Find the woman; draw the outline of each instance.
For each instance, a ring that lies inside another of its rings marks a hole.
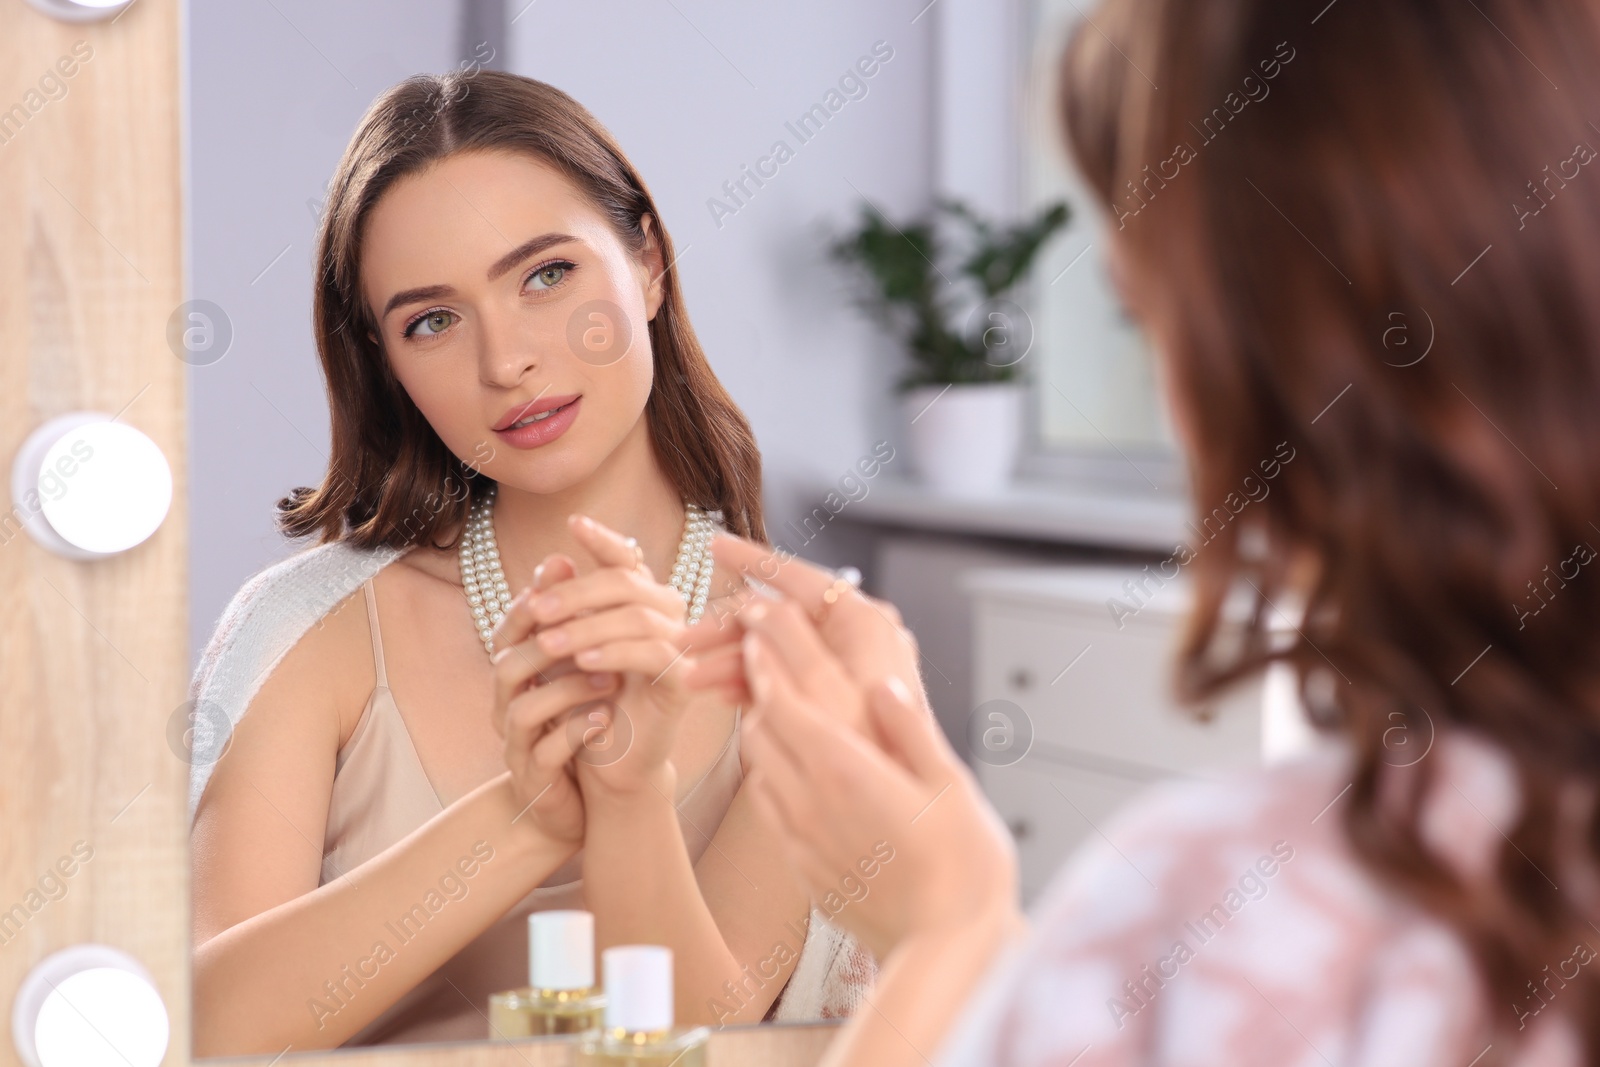
[[[525,916],[536,908],[584,906],[595,913],[598,946],[644,941],[675,950],[679,1020],[721,1023],[848,1012],[871,965],[823,924],[808,925],[809,907],[743,791],[735,705],[685,690],[677,641],[686,623],[727,593],[704,549],[718,518],[741,535],[762,538],[759,459],[746,422],[713,375],[684,314],[670,241],[642,181],[607,133],[567,95],[533,80],[488,71],[413,78],[386,92],[363,119],[335,175],[319,239],[314,325],[332,410],[332,450],[324,482],[280,503],[282,530],[321,542],[254,577],[229,604],[193,683],[201,741],[192,782],[196,1055],[488,1036],[487,996],[527,983]]]
[[[900,681],[867,677],[856,649],[899,640],[877,611],[825,575],[738,541],[718,546],[722,566],[753,569],[782,599],[752,598],[720,636],[700,629],[696,685],[754,690],[746,736],[762,810],[785,833],[796,869],[817,895],[852,877],[865,885],[835,915],[884,960],[879,984],[826,1062],[839,1065],[1407,1064],[1600,1064],[1600,582],[1589,565],[1600,542],[1600,181],[1583,171],[1600,143],[1600,9],[1590,2],[1112,0],[1089,14],[1063,61],[1063,115],[1079,166],[1113,221],[1109,238],[1122,289],[1157,347],[1200,510],[1209,512],[1286,439],[1299,456],[1266,497],[1201,551],[1186,553],[1197,600],[1177,661],[1180,692],[1197,700],[1276,661],[1292,667],[1326,747],[1289,763],[1216,782],[1165,785],[1130,807],[1071,860],[1025,922],[1016,909],[1015,854],[971,778]],[[1221,606],[1233,596],[1254,607],[1242,624]]]

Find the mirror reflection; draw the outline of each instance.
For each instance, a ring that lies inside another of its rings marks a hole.
[[[610,1027],[651,1032],[687,1023],[804,1019],[849,1012],[871,964],[845,937],[810,926],[808,901],[743,793],[737,703],[690,683],[683,631],[734,592],[709,555],[715,531],[762,536],[761,464],[748,422],[717,379],[690,325],[664,218],[623,150],[580,103],[551,85],[506,72],[478,68],[405,80],[371,105],[332,176],[317,238],[313,319],[334,434],[323,480],[282,499],[276,519],[285,536],[318,542],[261,574],[233,598],[201,665],[195,701],[218,736],[216,759],[193,764],[196,1045],[206,1052],[440,1040],[589,1029],[599,1000],[593,954],[602,950]],[[545,937],[536,912],[567,920]]]
[[[564,12],[473,3],[415,13],[430,35],[371,6],[257,13],[203,6],[195,18],[196,290],[169,325],[169,343],[192,368],[195,433],[194,684],[171,735],[190,765],[196,1055],[564,1035],[655,1034],[672,1055],[697,1056],[709,1032],[741,1024],[846,1019],[861,1010],[885,946],[840,924],[895,867],[897,842],[873,839],[820,887],[796,869],[792,846],[750,785],[747,621],[794,593],[762,568],[721,558],[723,534],[828,568],[827,604],[865,588],[900,603],[910,627],[875,648],[872,673],[932,687],[925,704],[999,799],[1016,792],[1005,772],[1033,750],[1065,757],[1026,764],[1106,805],[1151,778],[1254,759],[1253,708],[1202,759],[1124,759],[1128,773],[1094,776],[1032,727],[1028,712],[984,677],[1000,667],[973,642],[981,602],[963,583],[1000,564],[1059,565],[1103,585],[1171,536],[1180,507],[1155,452],[1125,470],[1117,447],[1052,453],[1062,435],[1034,427],[1057,375],[1118,440],[1143,432],[1103,414],[1124,400],[1082,387],[1103,355],[1035,339],[1032,308],[1050,299],[1097,322],[1121,317],[1096,255],[1058,295],[1040,269],[1097,241],[1097,210],[1070,182],[1018,183],[1013,176],[1059,146],[1009,118],[1028,101],[1007,91],[964,104],[930,88],[940,55],[1004,86],[1034,67],[1024,30],[1034,19],[1064,40],[1059,12],[831,8],[796,48],[801,14],[751,16],[712,35],[712,8]],[[1059,513],[1066,483],[1039,475],[1062,463],[1092,467],[1125,516],[1106,537]],[[1182,596],[1176,591],[1135,630],[1152,645],[1165,641]],[[986,531],[974,499],[1019,502],[1025,515]],[[1148,734],[1190,732],[1150,687]],[[1029,875],[1076,843],[1070,832],[1028,851]],[[949,147],[983,136],[993,145],[982,168]],[[1097,584],[1051,609],[1096,613]],[[847,679],[829,683],[867,728]],[[1118,752],[1149,740],[1133,734],[1105,742]],[[1033,815],[1009,815],[1022,841]],[[1091,690],[1111,668],[1083,668]]]

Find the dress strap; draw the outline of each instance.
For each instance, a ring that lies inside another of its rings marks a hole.
[[[377,687],[387,688],[387,678],[373,582],[370,577],[362,581],[369,622],[369,629],[372,643]]]

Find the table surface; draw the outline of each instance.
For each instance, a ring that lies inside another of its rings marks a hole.
[[[264,1065],[272,1061],[278,1067],[388,1067],[401,1064],[434,1067],[571,1067],[575,1063],[578,1038],[543,1038],[517,1041],[414,1045],[343,1049],[314,1053],[289,1053],[274,1061],[267,1057],[229,1057],[201,1060],[203,1064]],[[712,1032],[708,1060],[710,1067],[816,1067],[841,1023],[831,1021],[814,1023],[770,1024],[730,1027]]]

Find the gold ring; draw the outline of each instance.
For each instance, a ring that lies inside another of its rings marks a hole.
[[[846,592],[855,589],[855,584],[847,578],[842,577],[835,580],[822,594],[822,604],[815,617],[819,625],[825,622],[829,611],[832,607]]]
[[[645,558],[643,550],[636,538],[628,537],[627,544],[633,549],[635,556],[635,560],[634,569],[639,569],[643,567]]]

